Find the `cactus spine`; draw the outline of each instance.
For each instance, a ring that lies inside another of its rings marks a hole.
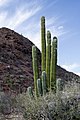
[[[35,95],[36,97],[38,95],[37,84],[37,80],[39,77],[38,65],[37,54],[37,50],[36,46],[32,46],[32,56],[33,68],[34,79],[34,83]]]
[[[57,59],[57,39],[58,38],[54,37],[52,42],[51,53],[51,59],[50,72],[50,89],[55,91],[54,92],[56,91],[56,73]]]
[[[37,79],[37,83],[38,95],[41,96],[42,96],[42,86],[41,79]]]
[[[42,55],[41,53],[42,56],[41,57],[42,61],[41,59],[42,63],[41,62],[42,65],[42,71],[45,71],[46,69],[46,44],[45,31],[45,17],[43,15],[41,18],[41,47]]]
[[[42,85],[43,95],[45,95],[47,91],[46,78],[46,72],[44,70],[42,73]]]
[[[51,35],[50,31],[47,31],[47,40],[46,53],[46,73],[47,83],[47,87],[49,91],[50,88],[50,65],[51,53]]]

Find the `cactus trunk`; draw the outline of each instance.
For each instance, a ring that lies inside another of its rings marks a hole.
[[[50,89],[55,91],[53,92],[56,92],[56,73],[57,59],[57,39],[58,38],[54,37],[52,42],[51,53],[51,59],[50,72]]]
[[[46,44],[45,31],[45,17],[43,15],[41,18],[41,47],[42,55],[41,53],[42,56],[41,57],[42,61],[41,59],[42,63],[41,62],[42,65],[42,71],[45,71],[46,69]]]
[[[51,35],[50,31],[47,31],[47,40],[46,53],[46,73],[47,83],[47,87],[49,91],[50,88],[50,65],[51,53]]]
[[[37,84],[37,80],[39,77],[38,65],[37,54],[37,50],[36,46],[32,46],[32,56],[33,68],[34,79],[34,83],[35,95],[38,96]]]

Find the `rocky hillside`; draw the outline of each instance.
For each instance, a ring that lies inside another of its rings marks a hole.
[[[28,39],[19,34],[14,31],[7,28],[0,28],[0,90],[9,91],[7,90],[15,91],[19,92],[26,91],[26,88],[29,86],[33,86],[33,80],[32,63],[32,47],[33,43]],[[76,79],[80,77],[79,76],[73,73],[67,71],[59,66],[57,66],[57,78],[61,78],[65,81],[73,80],[71,79],[74,78]],[[41,56],[39,49],[38,52],[38,56],[39,64],[40,66],[40,54]]]

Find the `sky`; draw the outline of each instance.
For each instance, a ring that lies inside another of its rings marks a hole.
[[[51,32],[52,40],[54,36],[57,36],[58,40],[58,64],[67,70],[75,73],[79,75],[80,75],[80,57],[79,53],[80,49],[80,11],[80,0],[0,0],[0,28],[5,27],[9,28],[19,33],[28,38],[40,49],[41,49],[40,34],[40,20],[41,16],[45,16],[46,22],[46,31],[49,30],[50,30]]]

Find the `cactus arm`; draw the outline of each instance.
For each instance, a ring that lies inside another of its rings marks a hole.
[[[46,44],[45,31],[45,17],[43,15],[41,18],[41,49],[42,53],[41,56],[42,54],[41,58],[42,64],[41,62],[42,66],[42,71],[45,71],[46,69]]]
[[[47,31],[47,40],[46,53],[46,73],[47,83],[47,87],[49,91],[50,88],[50,65],[51,53],[51,35],[50,31]]]
[[[42,96],[42,86],[41,79],[37,79],[37,83],[38,95],[41,96]]]
[[[47,91],[46,78],[46,72],[44,70],[42,73],[42,85],[43,95],[45,95]]]
[[[51,65],[50,70],[50,89],[55,91],[53,92],[56,92],[56,73],[57,59],[57,39],[58,38],[54,37],[52,42],[51,53],[51,63],[50,67]]]
[[[39,77],[38,65],[37,54],[37,50],[36,46],[33,45],[32,48],[32,57],[33,69],[34,79],[34,83],[35,95],[37,96],[38,95],[37,84],[37,80]]]
[[[33,92],[31,87],[28,87],[27,90],[29,96],[32,97],[33,97]]]

